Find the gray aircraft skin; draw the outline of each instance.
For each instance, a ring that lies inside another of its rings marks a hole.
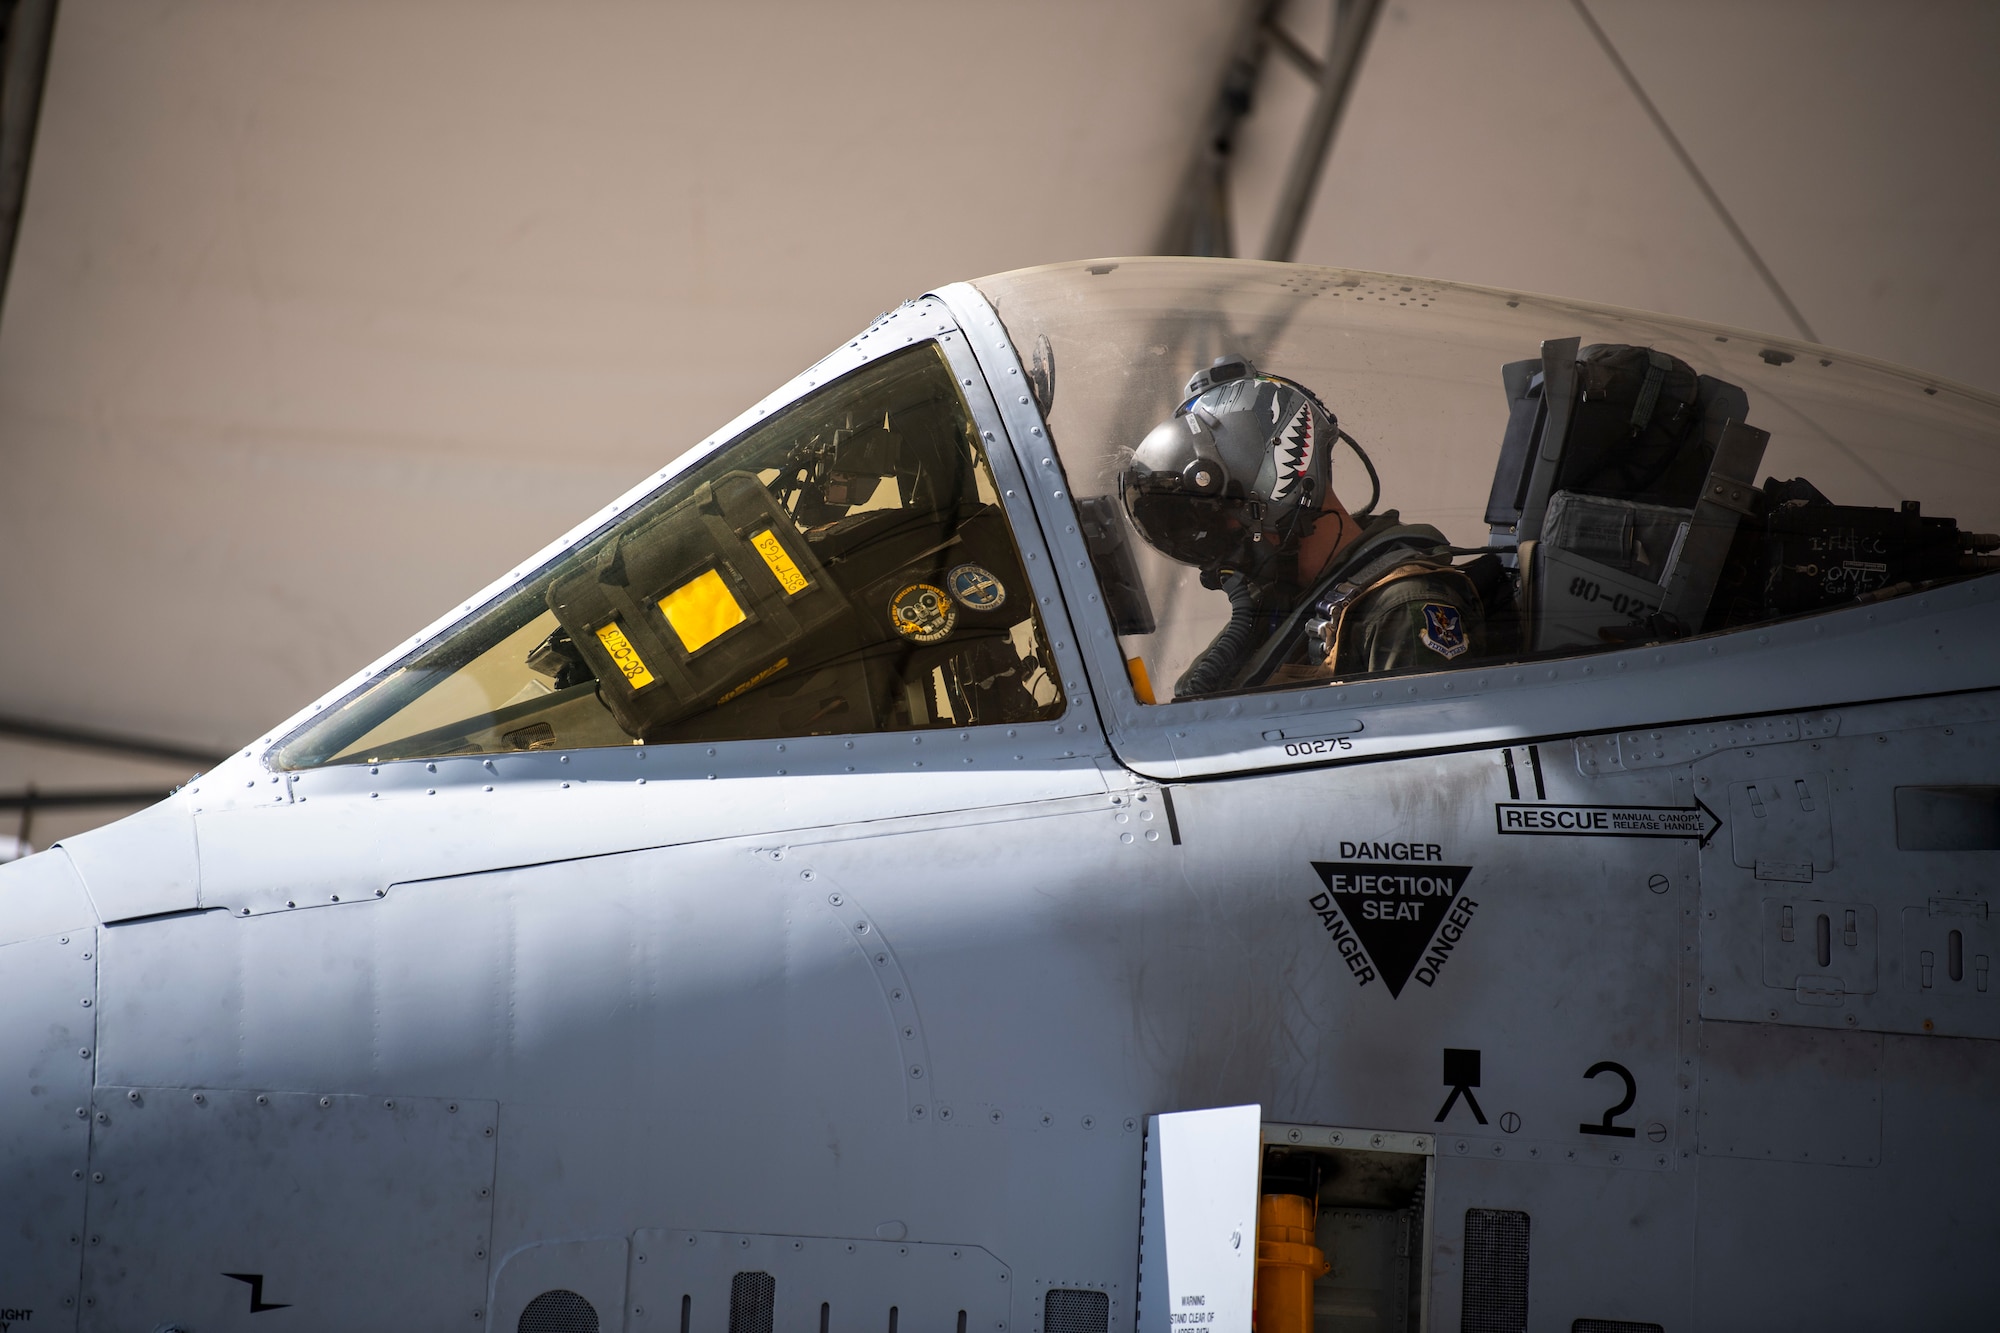
[[[2000,1006],[1991,897],[2000,866],[2000,587],[1967,535],[1953,576],[1898,580],[1894,560],[1852,548],[1824,557],[1864,594],[1722,624],[1563,640],[1553,581],[1518,651],[1445,657],[1427,670],[1171,699],[1168,682],[1223,621],[1223,598],[1125,532],[1098,540],[1121,460],[1217,354],[1239,354],[1313,388],[1380,467],[1383,500],[1469,549],[1492,542],[1525,580],[1536,510],[1495,538],[1483,512],[1516,388],[1502,364],[1536,362],[1554,414],[1527,466],[1556,456],[1575,339],[1660,347],[1744,396],[1755,438],[1732,493],[1745,523],[1761,476],[1809,478],[1836,504],[1952,514],[1967,533],[2000,529],[2000,399],[1828,349],[1670,318],[1408,278],[1236,261],[1124,260],[1047,267],[946,288],[900,307],[581,527],[154,808],[0,869],[0,1330],[607,1329],[766,1333],[1249,1333],[1234,1307],[1204,1318],[1177,1266],[1248,1262],[1243,1211],[1205,1216],[1163,1177],[1172,1114],[1235,1106],[1236,1199],[1310,1156],[1318,1175],[1318,1330],[1992,1327],[2000,1235]],[[961,470],[941,532],[859,576],[865,542],[937,490],[938,458]],[[849,624],[861,648],[814,676],[799,654]],[[1355,499],[1367,484],[1344,451],[1333,484]],[[1569,557],[1548,525],[1538,568]]]

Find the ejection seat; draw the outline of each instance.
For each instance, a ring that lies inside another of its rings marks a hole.
[[[1769,434],[1746,424],[1748,397],[1738,386],[1698,375],[1676,421],[1657,420],[1663,379],[1693,374],[1685,364],[1648,348],[1585,347],[1574,337],[1543,342],[1539,359],[1510,363],[1501,369],[1511,413],[1486,511],[1493,547],[1516,549],[1520,652],[1537,653],[1691,634],[1701,630],[1741,519],[1757,514],[1756,477]],[[1649,367],[1632,398],[1581,410],[1588,401],[1579,371],[1592,356],[1648,357]],[[1636,469],[1618,464],[1621,449],[1637,449],[1644,438],[1654,458]]]

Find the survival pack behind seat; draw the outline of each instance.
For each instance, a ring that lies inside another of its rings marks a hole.
[[[1589,646],[1639,637],[1674,637],[1700,629],[1739,519],[1757,512],[1752,480],[1768,436],[1744,424],[1749,404],[1743,391],[1656,349],[1620,344],[1581,346],[1578,338],[1545,341],[1541,358],[1503,367],[1510,417],[1486,512],[1495,547],[1514,547],[1521,580],[1521,647],[1529,652]]]
[[[1581,348],[1576,361],[1576,388],[1566,440],[1560,441],[1561,461],[1549,493],[1561,490],[1680,508],[1690,508],[1715,450],[1716,437],[1725,421],[1744,421],[1749,403],[1741,388],[1696,372],[1687,363],[1655,349],[1623,344],[1598,344]],[[1502,375],[1509,402],[1509,420],[1486,511],[1496,544],[1514,539],[1533,480],[1531,450],[1546,423],[1543,363],[1540,358],[1503,365]]]

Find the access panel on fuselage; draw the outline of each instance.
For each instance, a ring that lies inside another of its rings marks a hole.
[[[1535,1278],[1536,1299],[1569,1317],[1668,1318],[1686,1307],[1676,1290],[1691,1247],[1691,1112],[1685,1004],[1697,846],[1716,820],[1688,791],[1685,770],[1584,777],[1569,742],[1295,771],[1171,788],[1191,893],[1208,906],[1207,921],[1181,944],[1205,955],[1206,984],[1151,1020],[1188,1033],[1179,1085],[1214,1102],[1260,1100],[1271,1119],[1425,1132],[1437,1138],[1433,1326],[1455,1327],[1467,1282],[1462,1265],[1467,1209],[1537,1210],[1545,1234],[1561,1234],[1563,1262]]]

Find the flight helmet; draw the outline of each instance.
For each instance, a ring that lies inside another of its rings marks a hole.
[[[1188,381],[1185,402],[1141,440],[1120,477],[1120,497],[1135,527],[1148,543],[1173,559],[1215,575],[1234,570],[1264,580],[1278,575],[1280,558],[1293,552],[1317,519],[1329,487],[1331,450],[1337,435],[1337,420],[1310,391],[1290,380],[1260,372],[1244,358],[1221,358]]]

